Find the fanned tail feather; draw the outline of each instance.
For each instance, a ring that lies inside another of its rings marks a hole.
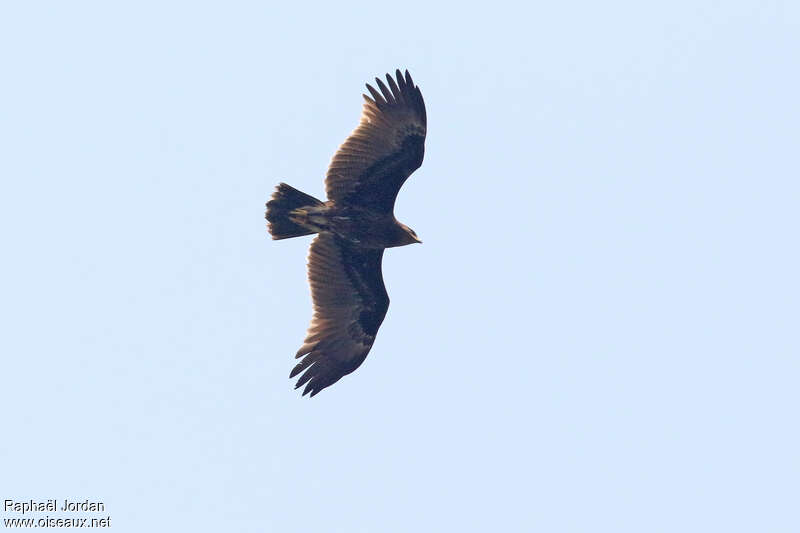
[[[323,202],[284,183],[280,183],[266,205],[266,217],[270,234],[274,240],[296,237],[315,233],[316,232],[292,221],[289,216],[292,210],[304,207],[323,205]]]

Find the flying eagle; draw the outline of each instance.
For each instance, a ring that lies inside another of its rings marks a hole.
[[[266,206],[266,218],[272,239],[283,239],[317,233],[310,247],[308,261],[308,277],[311,288],[314,314],[306,337],[296,356],[300,360],[290,373],[290,379],[302,373],[295,387],[306,385],[303,394],[316,394],[358,368],[368,355],[388,308],[389,301],[382,275],[382,259],[385,248],[421,242],[413,230],[396,220],[393,213],[396,198],[403,183],[423,162],[426,131],[426,112],[422,94],[407,71],[403,74],[397,69],[396,81],[387,73],[386,84],[376,77],[379,92],[369,85],[359,125],[336,152],[327,171],[325,185],[328,200],[323,202],[284,183],[279,184]]]

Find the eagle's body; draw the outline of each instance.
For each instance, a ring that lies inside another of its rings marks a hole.
[[[295,209],[290,213],[289,218],[292,222],[318,233],[332,233],[359,247],[365,248],[380,249],[411,244],[419,241],[414,238],[415,234],[406,226],[398,222],[393,215],[358,206],[338,205],[333,202],[327,202],[322,205]]]
[[[395,80],[387,74],[388,87],[376,77],[380,93],[367,84],[372,98],[366,96],[361,122],[336,153],[329,167],[325,183],[328,200],[324,203],[281,182],[268,204],[266,215],[273,240],[317,233],[309,251],[308,272],[315,313],[306,340],[295,357],[303,358],[290,373],[291,378],[304,371],[295,388],[307,383],[303,393],[314,395],[356,369],[367,357],[388,308],[389,300],[382,278],[381,266],[383,249],[420,242],[413,230],[396,220],[393,210],[396,197],[403,183],[423,162],[426,128],[426,112],[421,93],[406,70],[404,77],[398,69]]]

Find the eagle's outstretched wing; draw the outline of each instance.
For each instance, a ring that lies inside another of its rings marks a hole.
[[[307,384],[302,395],[310,392],[312,396],[355,370],[363,362],[372,346],[377,332],[386,314],[389,302],[382,276],[381,262],[384,249],[362,249],[334,235],[324,233],[317,236],[310,246],[308,265],[308,276],[311,287],[314,313],[304,344],[298,351],[296,357],[303,358],[290,373],[290,379],[304,371],[295,388]]]
[[[328,198],[342,204],[365,206],[383,212],[392,212],[397,194],[405,181],[422,163],[424,155],[424,144],[426,133],[426,114],[425,105],[419,88],[415,86],[407,70],[404,77],[397,69],[395,81],[388,73],[386,77],[388,88],[380,79],[375,78],[380,92],[367,85],[372,98],[364,95],[365,103],[363,109],[360,124],[336,152],[327,171],[326,190]]]

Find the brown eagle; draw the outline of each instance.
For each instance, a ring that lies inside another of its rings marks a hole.
[[[393,213],[396,197],[405,180],[423,163],[426,129],[426,112],[422,94],[407,71],[403,74],[397,69],[395,80],[387,73],[386,84],[376,77],[379,92],[369,85],[359,125],[336,152],[328,168],[325,183],[328,200],[323,202],[284,183],[279,184],[266,206],[266,218],[272,239],[282,239],[318,233],[310,247],[307,267],[314,312],[305,340],[295,357],[302,358],[290,373],[290,379],[302,373],[295,388],[307,385],[302,393],[313,396],[359,367],[369,353],[388,308],[389,301],[382,275],[382,259],[385,248],[421,242],[413,230],[396,220]]]

